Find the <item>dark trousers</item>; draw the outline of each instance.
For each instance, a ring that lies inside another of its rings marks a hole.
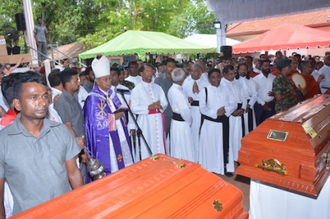
[[[165,130],[166,136],[167,138],[170,132],[170,128],[171,124],[172,116],[165,116]]]
[[[39,54],[38,52],[38,58],[39,66],[42,66],[42,60],[46,59],[45,58],[44,56],[40,54],[41,52],[42,53],[47,56],[47,43],[45,42],[38,42],[40,44],[37,47]]]
[[[256,120],[256,124],[257,126],[259,125],[268,118],[274,115],[275,113],[275,102],[273,101],[267,103],[268,105],[272,110],[270,111],[264,109],[263,106],[258,103],[255,103],[254,108]]]

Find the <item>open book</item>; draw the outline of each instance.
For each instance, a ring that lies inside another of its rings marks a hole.
[[[119,108],[113,112],[114,114],[126,111],[128,110],[128,107],[121,107]]]

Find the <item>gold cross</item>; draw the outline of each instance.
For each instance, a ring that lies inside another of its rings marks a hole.
[[[104,110],[106,106],[105,102],[102,98],[101,100],[101,104],[97,104],[98,108],[99,106],[100,111],[97,115],[97,116],[101,116],[102,121],[103,119],[105,118],[103,117],[107,115]]]
[[[123,158],[120,153],[117,158],[118,161],[121,162],[122,162],[122,158]]]

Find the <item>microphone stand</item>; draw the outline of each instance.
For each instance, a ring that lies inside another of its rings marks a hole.
[[[148,151],[151,155],[153,154],[150,148],[150,147],[147,142],[139,125],[138,124],[136,119],[133,113],[132,112],[130,107],[124,95],[124,92],[122,91],[118,91],[117,89],[117,93],[120,93],[123,98],[123,99],[126,104],[128,108],[129,113],[131,116],[137,128],[137,131],[136,131],[138,139],[138,146],[140,150],[139,156],[141,161],[141,142],[140,138],[142,137],[142,139],[144,142]]]

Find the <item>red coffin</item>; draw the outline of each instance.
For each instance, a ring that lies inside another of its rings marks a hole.
[[[159,218],[221,218],[228,219],[232,218],[247,219],[249,214],[243,211],[242,202],[242,192],[232,185],[227,183],[217,176],[205,170],[198,164],[183,160],[176,159],[162,154],[158,154],[126,168],[45,203],[28,210],[17,215],[12,218],[89,218]]]
[[[330,173],[330,95],[320,95],[300,103],[286,111],[279,113],[263,122],[254,130],[242,139],[242,146],[239,155],[240,166],[235,173],[251,178],[309,195],[317,196],[325,183]]]

